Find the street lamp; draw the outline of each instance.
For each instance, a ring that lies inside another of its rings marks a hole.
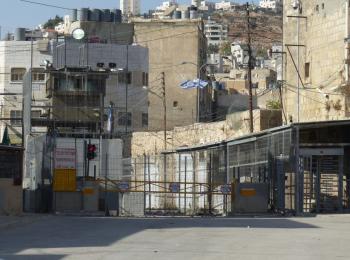
[[[196,120],[198,123],[200,120],[200,111],[199,113],[200,105],[200,101],[199,88],[197,85],[197,102],[196,107],[197,111],[196,116],[197,117]],[[202,70],[207,66],[214,66],[219,64],[210,64],[206,63],[199,67],[199,68],[197,72],[197,77],[200,82],[201,74]],[[185,61],[180,64],[181,65],[185,65],[189,64],[198,67],[198,64],[197,64],[193,62],[189,62]]]

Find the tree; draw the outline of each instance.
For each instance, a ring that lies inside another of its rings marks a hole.
[[[231,53],[231,43],[229,42],[225,42],[221,44],[220,49],[220,54],[222,54],[224,56],[229,56]]]
[[[55,18],[52,18],[47,21],[44,25],[43,28],[48,29],[54,29],[59,23],[63,22],[63,17],[61,17],[57,15],[56,14]]]
[[[5,145],[10,145],[11,143],[8,131],[8,127],[6,126],[3,136],[2,141],[2,143],[0,144]]]

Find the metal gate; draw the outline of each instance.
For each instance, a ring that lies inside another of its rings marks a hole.
[[[311,213],[333,213],[342,212],[343,208],[343,184],[344,180],[343,167],[343,157],[344,153],[343,149],[303,149],[301,150],[303,165],[303,171],[302,169],[303,177],[302,179],[303,183],[303,211]]]

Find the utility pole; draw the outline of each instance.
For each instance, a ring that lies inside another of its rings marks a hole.
[[[167,114],[166,97],[165,80],[165,72],[162,72],[161,75],[162,92],[163,102],[163,108],[164,116],[163,120],[164,134],[164,150],[167,150]]]
[[[249,3],[247,1],[246,5],[247,23],[247,27],[248,47],[248,74],[249,94],[249,110],[250,132],[252,133],[254,132],[253,111],[253,102],[252,83],[252,53],[251,44],[250,19]]]

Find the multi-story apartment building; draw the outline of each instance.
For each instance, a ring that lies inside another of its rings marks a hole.
[[[220,24],[210,19],[210,16],[208,20],[206,23],[204,28],[208,46],[210,45],[214,45],[218,46],[222,44],[223,42],[227,41],[228,37],[227,38],[228,32],[228,26],[224,24]]]
[[[102,108],[104,117],[110,115],[112,126],[107,127],[108,123],[104,122],[103,128],[112,135],[117,136],[130,132],[148,129],[148,108],[147,91],[142,88],[148,85],[148,50],[144,47],[133,45],[125,45],[93,43],[69,42],[58,45],[54,52],[53,68],[50,72],[51,77],[48,94],[52,108],[50,118],[57,126],[68,127],[70,132],[74,129],[88,128],[93,132],[99,132],[97,125],[101,122],[100,112]]]
[[[44,108],[40,108],[46,104],[46,77],[43,66],[44,60],[51,61],[52,58],[50,48],[50,44],[48,40],[25,41],[25,37],[21,38],[16,37],[14,41],[0,41],[0,115],[1,119],[0,124],[0,133],[2,137],[6,125],[8,127],[10,139],[12,144],[21,144],[22,140],[22,106],[23,80],[24,74],[32,69],[32,118],[39,119],[44,115]],[[33,126],[32,132],[39,132],[46,131],[46,128],[38,127]]]
[[[129,15],[136,16],[140,14],[141,12],[140,0],[120,0],[120,8],[122,11],[123,15]]]
[[[350,27],[349,22],[350,16],[349,1],[339,0],[325,1],[311,0],[307,1],[291,0],[284,0],[283,29],[283,45],[285,56],[284,65],[284,86],[283,91],[284,107],[290,121],[316,121],[348,118],[350,114],[349,68],[350,60],[349,45]]]

